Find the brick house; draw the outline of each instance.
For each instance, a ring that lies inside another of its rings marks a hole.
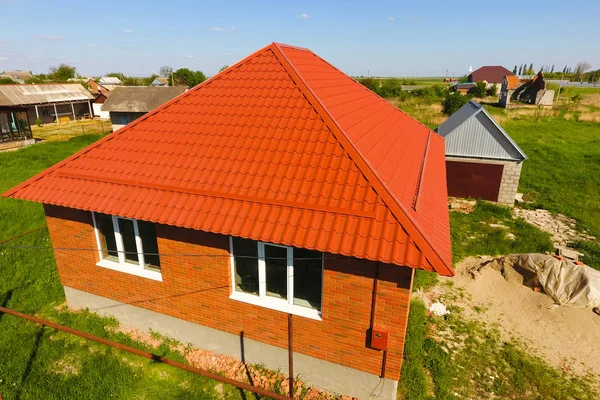
[[[480,104],[471,100],[448,118],[435,130],[445,139],[447,184],[449,196],[476,198],[497,202],[508,205],[513,205],[517,191],[523,161],[528,158],[525,154],[506,132]]]
[[[4,196],[43,203],[60,278],[69,305],[115,316],[127,325],[158,331],[194,345],[272,368],[287,370],[287,317],[293,314],[294,371],[312,385],[365,399],[376,389],[382,398],[395,399],[400,372],[414,269],[419,268],[452,276],[443,139],[307,49],[273,43],[69,158],[6,192]],[[62,251],[57,249],[75,246],[93,251]]]

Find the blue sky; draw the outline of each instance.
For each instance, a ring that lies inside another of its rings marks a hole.
[[[209,76],[217,72],[220,66],[233,63],[273,41],[309,48],[347,73],[353,75],[404,76],[432,76],[461,75],[472,65],[474,69],[483,65],[503,65],[511,70],[515,64],[532,63],[537,67],[555,64],[559,71],[566,64],[574,66],[578,61],[586,61],[600,69],[600,1],[545,1],[533,0],[511,1],[361,1],[155,1],[52,1],[0,0],[2,19],[0,26],[0,70],[21,69],[41,73],[62,62],[75,66],[80,74],[95,76],[118,71],[127,75],[142,76],[157,72],[161,65],[203,70]]]

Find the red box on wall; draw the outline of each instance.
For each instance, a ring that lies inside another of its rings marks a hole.
[[[380,327],[374,326],[371,333],[371,340],[370,347],[374,349],[381,350],[387,350],[388,344],[388,338],[389,332],[388,328],[384,327]]]

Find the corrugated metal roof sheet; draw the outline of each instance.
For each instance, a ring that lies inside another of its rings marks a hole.
[[[115,77],[102,77],[99,79],[99,83],[102,84],[114,85],[118,85],[122,84],[122,82],[119,78]]]
[[[159,223],[260,240],[435,271],[445,275],[452,275],[443,139],[308,50],[277,44],[271,44],[154,111],[4,194],[11,197],[129,217]]]
[[[503,129],[498,125],[490,114],[478,103],[471,100],[452,115],[435,130],[445,138],[446,155],[450,156],[522,161],[527,158],[525,154]]]
[[[34,85],[0,85],[0,105],[26,105],[54,103],[90,100],[94,99],[93,95],[80,84],[36,84]]]

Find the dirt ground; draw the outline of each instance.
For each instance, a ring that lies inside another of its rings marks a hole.
[[[456,265],[456,277],[450,278],[456,287],[463,287],[471,296],[471,300],[460,305],[465,309],[463,316],[492,324],[497,324],[500,331],[507,339],[513,338],[525,344],[529,350],[561,369],[583,375],[589,373],[596,375],[596,380],[600,380],[600,317],[592,312],[591,308],[575,308],[567,306],[550,309],[553,304],[552,299],[523,285],[505,280],[499,270],[485,267],[475,279],[467,271],[476,265],[480,265],[483,260],[471,257]],[[477,312],[473,306],[479,306],[484,312]],[[444,290],[453,290],[451,287]]]

